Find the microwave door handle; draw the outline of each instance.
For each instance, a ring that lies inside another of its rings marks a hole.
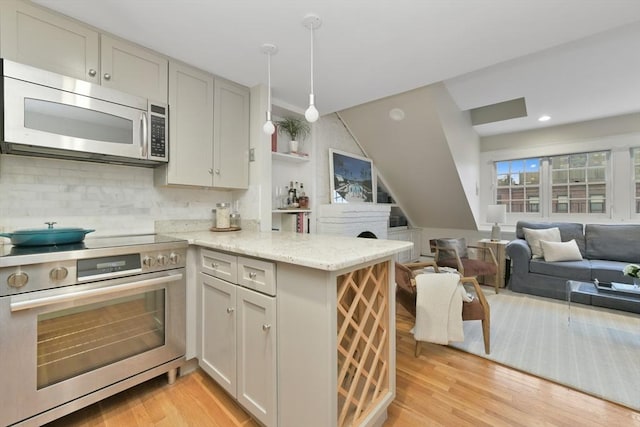
[[[147,160],[148,157],[148,130],[147,113],[143,112],[141,116],[141,147],[142,157]]]

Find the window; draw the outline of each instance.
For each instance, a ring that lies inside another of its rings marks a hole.
[[[607,212],[607,184],[609,157],[608,151],[577,153],[543,158],[521,159],[496,162],[496,204],[507,204],[507,211],[513,213],[536,213],[544,211],[553,214],[576,214],[583,213],[603,214]],[[640,148],[634,156],[634,162],[636,173],[636,212],[640,212]]]
[[[540,206],[540,159],[521,159],[517,160],[496,162],[496,175],[497,179],[496,186],[497,190],[496,195],[496,204],[507,204],[507,212],[539,212]]]
[[[606,186],[607,152],[582,153],[550,157],[551,173],[551,213],[606,213]]]
[[[632,151],[633,171],[634,171],[633,177],[635,190],[635,213],[640,213],[640,148],[634,148]]]

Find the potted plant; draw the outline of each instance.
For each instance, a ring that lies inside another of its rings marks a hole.
[[[291,140],[289,144],[290,152],[294,153],[298,151],[298,145],[300,140],[304,140],[308,135],[310,131],[309,124],[304,120],[293,117],[286,117],[276,122],[278,133],[285,133],[289,135]]]

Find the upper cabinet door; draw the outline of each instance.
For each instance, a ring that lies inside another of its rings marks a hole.
[[[206,187],[211,187],[213,180],[213,104],[214,80],[212,75],[184,64],[172,61],[170,65],[169,80],[169,141],[170,153],[168,165],[156,168],[156,183],[160,185],[190,185]]]
[[[168,59],[138,46],[119,40],[115,39],[103,34],[101,38],[101,85],[147,98],[153,101],[167,102],[168,84]]]
[[[99,73],[99,33],[73,20],[20,1],[12,0],[2,0],[0,4],[0,48],[2,57],[11,60],[72,77],[98,83],[100,78]]]
[[[249,136],[249,109],[250,93],[248,88],[233,83],[216,77],[214,96],[214,166],[213,183],[214,187],[244,189],[248,188]]]

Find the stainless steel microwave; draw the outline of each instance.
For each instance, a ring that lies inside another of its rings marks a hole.
[[[0,64],[2,68],[2,118],[0,150],[4,153],[86,160],[91,161],[136,165],[153,167],[168,162],[168,105],[125,93],[84,81],[53,73],[3,59]]]

